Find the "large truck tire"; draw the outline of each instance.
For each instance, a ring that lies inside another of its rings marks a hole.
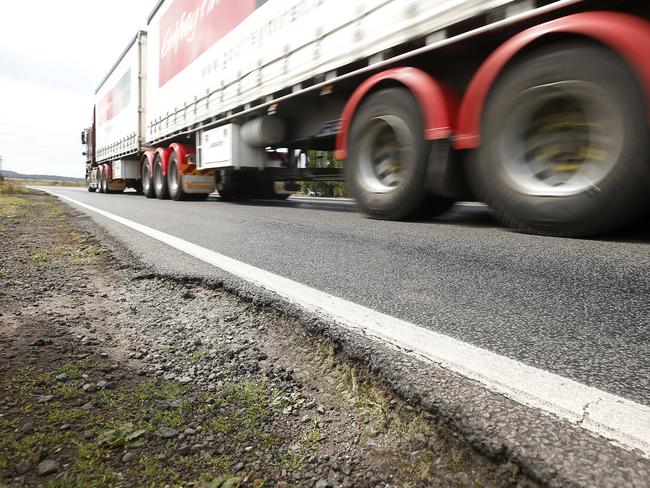
[[[226,201],[234,201],[240,199],[240,184],[235,172],[224,170],[217,174],[216,188],[221,200]]]
[[[175,201],[188,200],[188,194],[185,193],[182,188],[182,174],[179,174],[179,171],[176,153],[174,151],[170,157],[167,172],[167,185],[170,198]]]
[[[90,176],[86,176],[87,191],[92,193],[96,192],[97,189],[91,186],[90,180]]]
[[[274,199],[278,197],[274,191],[273,179],[267,175],[257,172],[228,171],[228,172],[217,176],[217,190],[222,200],[226,201],[230,201],[254,199]]]
[[[650,205],[650,165],[648,145],[647,107],[636,80],[625,63],[608,49],[592,44],[573,42],[553,46],[532,53],[502,75],[493,90],[486,105],[482,125],[482,144],[466,166],[468,177],[478,197],[493,207],[498,220],[517,231],[556,236],[585,237],[614,230],[642,214]]]
[[[104,165],[100,166],[100,167],[98,184],[100,193],[106,193],[107,186],[106,175],[106,169]]]
[[[162,162],[159,156],[157,154],[154,163],[153,181],[156,198],[161,200],[169,198],[169,193],[166,176],[163,173]]]
[[[401,88],[388,88],[370,95],[362,104],[355,115],[351,126],[349,154],[345,169],[347,187],[363,212],[371,218],[390,220],[431,217],[446,210],[450,204],[449,200],[438,198],[427,193],[426,180],[429,157],[430,143],[423,138],[424,131],[421,111],[416,100],[408,90]]]
[[[142,167],[141,181],[142,187],[142,191],[143,195],[147,198],[154,198],[156,196],[151,174],[152,174],[149,161],[146,157]]]

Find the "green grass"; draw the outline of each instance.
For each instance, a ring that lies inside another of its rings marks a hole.
[[[323,440],[325,436],[322,432],[315,421],[312,428],[304,434],[302,440],[302,444],[311,450],[316,450],[319,442]]]
[[[292,452],[286,452],[275,457],[270,463],[270,465],[286,471],[292,473],[300,472],[304,463],[305,459],[304,457]]]
[[[94,246],[89,246],[80,248],[69,246],[56,246],[48,249],[38,249],[32,255],[32,267],[39,269],[61,266],[83,266],[93,264],[99,256],[107,252],[105,249]]]
[[[0,217],[8,219],[12,219],[24,215],[26,209],[31,203],[28,199],[12,196],[7,196],[0,192]]]
[[[40,193],[36,190],[32,190],[26,187],[28,186],[62,186],[85,187],[85,182],[69,182],[53,180],[33,180],[25,179],[3,178],[0,181],[0,195],[29,194],[35,194]]]

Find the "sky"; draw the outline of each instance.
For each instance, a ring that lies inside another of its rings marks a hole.
[[[153,0],[22,0],[0,2],[0,154],[3,158],[2,169],[28,174],[43,174],[84,177],[84,160],[80,138],[81,130],[91,124],[95,89],[137,31],[146,27],[146,19],[157,2]]]

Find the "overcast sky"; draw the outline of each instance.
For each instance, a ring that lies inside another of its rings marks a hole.
[[[155,4],[156,0],[22,0],[0,2],[0,153],[4,158],[3,168],[29,174],[48,174],[84,177],[84,160],[81,154],[80,131],[91,123],[94,90],[135,33],[146,26],[146,18]]]

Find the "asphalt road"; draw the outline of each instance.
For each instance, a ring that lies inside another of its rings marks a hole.
[[[281,202],[229,203],[212,200],[205,202],[180,202],[149,200],[132,193],[117,195],[89,194],[83,189],[60,189],[56,192],[326,292],[534,366],[646,405],[650,403],[650,226],[643,225],[601,240],[560,239],[516,234],[494,223],[487,208],[476,205],[458,206],[441,219],[427,222],[405,223],[368,220],[358,213],[352,203],[298,199]],[[125,229],[125,241],[132,231]]]

